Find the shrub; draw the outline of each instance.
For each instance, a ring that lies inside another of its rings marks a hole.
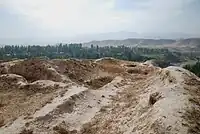
[[[192,72],[199,77],[200,77],[200,62],[196,62],[196,64],[192,65],[193,64],[188,64],[182,67]]]

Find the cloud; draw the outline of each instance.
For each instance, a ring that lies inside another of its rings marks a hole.
[[[190,18],[190,14],[187,12],[197,9],[192,9],[193,3],[199,0],[4,0],[6,1],[0,0],[0,7],[6,8],[9,13],[17,16],[21,16],[25,22],[31,26],[39,29],[45,33],[54,36],[77,35],[75,34],[93,33],[110,32],[123,30],[139,32],[181,32],[187,30],[187,31],[197,33],[200,29],[197,24],[200,22],[199,19],[194,17]],[[193,23],[187,20],[188,18],[192,19]],[[198,26],[197,30],[195,30],[195,26]],[[199,14],[198,17],[200,18]]]
[[[197,17],[190,17],[193,16],[194,12],[198,12],[200,7],[200,4],[198,0],[137,0],[128,3],[129,5],[124,7],[129,10],[127,11],[132,12],[132,16],[131,21],[133,25],[128,27],[130,27],[136,31],[143,32],[184,32],[195,33],[199,33],[200,27],[197,23],[200,23],[200,15],[198,14],[194,15]],[[120,1],[122,0],[117,0]]]
[[[80,33],[89,32],[102,31],[102,32],[108,28],[114,29],[120,26],[120,24],[126,21],[127,14],[121,13],[123,12],[118,12],[113,10],[114,6],[114,0],[101,0],[103,1],[95,0],[7,0],[4,4],[8,9],[9,7],[10,12],[22,15],[30,22],[43,29],[53,30],[60,31],[65,31],[69,31],[73,34],[74,33]]]

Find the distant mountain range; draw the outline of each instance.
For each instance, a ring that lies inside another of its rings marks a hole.
[[[176,40],[180,39],[193,38],[199,38],[200,36],[200,35],[196,35],[181,33],[142,33],[142,34],[134,32],[128,32],[122,31],[120,32],[114,32],[106,33],[94,34],[78,35],[72,38],[71,39],[72,42],[86,42],[93,41],[110,40],[123,40],[131,38],[148,39],[171,39]]]
[[[142,46],[147,45],[158,45],[171,44],[176,42],[176,40],[168,39],[146,39],[132,38],[128,38],[130,39],[118,40],[107,40],[97,41],[93,41],[86,43],[83,44],[87,46],[93,44],[93,45],[106,46],[117,46],[121,45],[130,46],[139,46],[144,45]]]
[[[135,32],[131,32],[122,31],[118,32],[114,32],[95,34],[87,34],[74,36],[66,37],[40,37],[19,38],[6,38],[0,37],[0,44],[6,45],[4,44],[13,45],[19,44],[26,45],[45,45],[50,44],[52,45],[58,43],[81,43],[85,42],[94,43],[98,43],[103,45],[110,44],[116,44],[114,45],[123,44],[136,44],[141,43],[141,40],[144,44],[148,43],[152,44],[157,43],[155,44],[160,44],[172,43],[177,40],[189,38],[199,38],[200,36],[200,35],[195,35],[180,33],[144,33],[140,34]],[[133,38],[137,38],[138,39],[133,39]]]
[[[84,42],[84,46],[90,46],[91,44],[101,46],[117,46],[121,45],[130,46],[148,46],[155,47],[153,46],[170,47],[183,47],[196,48],[196,47],[200,48],[200,38],[196,38],[180,39],[174,40],[176,39],[146,39],[132,38],[128,38],[130,39],[118,40],[111,40],[93,41],[85,43]]]

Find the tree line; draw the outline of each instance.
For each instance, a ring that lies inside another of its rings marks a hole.
[[[187,53],[173,52],[163,48],[147,48],[139,47],[117,46],[103,46],[103,47],[92,45],[88,47],[83,47],[82,44],[65,44],[59,43],[61,44],[55,45],[40,46],[38,45],[26,46],[8,45],[1,47],[0,48],[0,60],[6,61],[4,60],[21,59],[29,59],[38,57],[42,58],[55,59],[64,59],[68,58],[87,59],[96,59],[104,57],[111,57],[124,60],[137,61],[144,61],[152,59],[154,59],[162,66],[166,67],[166,65],[170,65],[170,63],[179,63],[185,60],[186,59],[191,59],[196,60],[196,56],[193,54]],[[200,76],[200,63],[199,60],[196,64],[192,65],[185,65],[184,68],[194,73],[198,76]]]
[[[101,47],[97,45],[97,46],[92,45],[88,47],[83,47],[82,44],[65,44],[59,43],[61,44],[56,45],[38,46],[40,45],[25,46],[7,45],[3,47],[0,48],[0,59],[3,60],[9,60],[14,58],[21,59],[26,59],[38,57],[45,57],[50,59],[63,58],[68,58],[89,59],[95,59],[105,57],[113,57],[118,59],[134,61],[143,61],[151,59],[160,59],[172,62],[177,62],[181,59],[179,58],[181,54],[177,52],[172,52],[167,49],[149,48],[136,47],[118,46],[107,46]]]

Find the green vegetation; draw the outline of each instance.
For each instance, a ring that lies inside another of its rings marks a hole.
[[[200,62],[199,61],[194,64],[188,64],[182,67],[192,72],[198,76],[199,78],[200,76]]]
[[[82,44],[57,44],[59,45],[49,46],[51,45],[43,46],[35,46],[37,45],[29,46],[13,46],[15,45],[10,46],[6,45],[6,46],[0,48],[0,60],[7,61],[5,60],[20,59],[28,59],[38,57],[53,59],[59,58],[60,59],[70,58],[85,59],[96,59],[104,57],[113,57],[118,59],[134,61],[141,61],[152,60],[153,58],[153,62],[157,65],[161,67],[166,67],[174,63],[174,64],[178,65],[184,62],[191,61],[191,60],[196,61],[199,54],[198,52],[189,52],[171,51],[167,49],[163,48],[149,48],[139,47],[117,46],[105,46],[101,47],[92,45],[89,47],[83,47]],[[194,65],[188,64],[183,67],[194,73],[198,76],[200,76],[200,62],[195,63]]]
[[[10,60],[14,58],[21,59],[39,57],[44,57],[52,59],[59,58],[68,58],[89,59],[95,59],[105,57],[112,57],[125,60],[136,61],[145,61],[150,59],[154,59],[163,60],[169,62],[173,62],[173,63],[181,61],[180,57],[181,53],[176,52],[172,52],[167,49],[151,48],[128,47],[126,46],[107,46],[101,47],[92,45],[89,47],[83,47],[82,44],[58,44],[60,45],[50,46],[51,45],[45,46],[34,46],[36,45],[30,46],[5,46],[1,48],[0,49],[0,59],[3,60]]]

